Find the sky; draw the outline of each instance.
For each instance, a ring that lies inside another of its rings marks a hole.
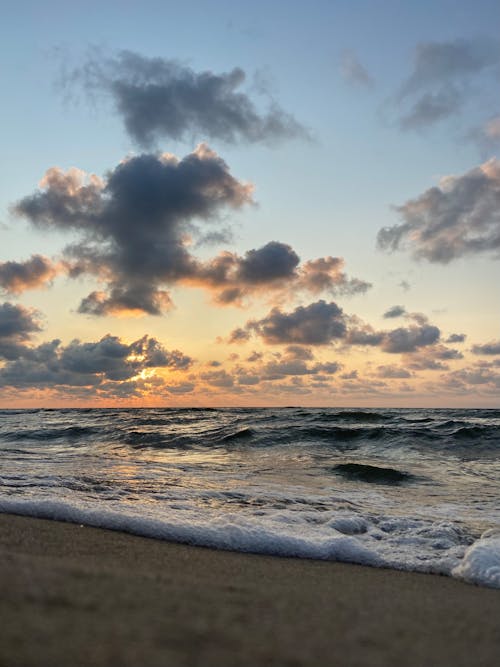
[[[77,3],[4,0],[1,25],[3,102],[0,117],[3,174],[0,180],[0,407],[143,406],[276,406],[499,407],[500,394],[499,260],[500,256],[500,6],[496,0],[381,1],[343,0],[224,2],[117,1]]]

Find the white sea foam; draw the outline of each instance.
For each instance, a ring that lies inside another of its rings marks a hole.
[[[237,512],[224,514],[201,512],[190,505],[164,507],[160,516],[141,507],[139,511],[131,505],[121,503],[113,508],[104,509],[97,503],[83,501],[77,505],[62,501],[47,500],[31,501],[4,497],[0,502],[0,511],[43,518],[58,520],[121,531],[141,536],[220,549],[280,556],[338,561],[405,570],[445,574],[487,586],[498,586],[500,582],[500,538],[483,538],[467,551],[463,536],[458,529],[449,524],[441,523],[429,525],[420,520],[399,518],[380,521],[371,517],[325,512],[325,520],[321,522],[304,513],[276,511],[246,515]]]
[[[467,550],[462,561],[453,569],[452,575],[468,582],[496,588],[500,588],[500,532],[496,530],[490,530],[483,534],[480,539],[473,543],[471,547]]]

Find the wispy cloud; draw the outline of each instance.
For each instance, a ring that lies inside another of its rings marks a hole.
[[[343,78],[347,83],[367,88],[370,88],[374,86],[374,80],[364,65],[360,61],[354,51],[350,50],[345,50],[342,54],[340,64],[340,72]]]
[[[240,67],[220,74],[209,71],[197,71],[179,61],[157,57],[152,59],[130,51],[122,51],[114,57],[105,57],[96,50],[82,66],[65,74],[63,80],[65,86],[80,85],[89,93],[101,91],[110,95],[130,137],[141,146],[150,147],[162,138],[178,140],[221,140],[228,143],[247,142],[275,143],[292,138],[309,139],[309,133],[293,116],[285,111],[274,101],[269,102],[265,111],[260,111],[248,94],[241,90],[246,78],[245,72]]]
[[[472,98],[473,87],[485,73],[496,71],[500,65],[500,42],[483,39],[457,39],[452,41],[442,42],[424,42],[417,45],[414,56],[413,71],[401,85],[394,101],[398,110],[400,127],[405,130],[412,130],[424,128],[433,125],[441,120],[459,113]]]

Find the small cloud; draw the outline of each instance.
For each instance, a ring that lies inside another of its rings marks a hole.
[[[374,81],[364,66],[363,66],[354,52],[350,50],[345,50],[342,55],[340,65],[340,71],[343,78],[347,83],[364,87],[374,87]]]
[[[389,379],[395,379],[408,378],[412,376],[412,375],[407,369],[400,367],[392,365],[381,365],[377,367],[377,376],[382,378]]]
[[[404,307],[404,306],[399,305],[395,305],[385,312],[383,315],[384,318],[395,318],[400,317],[406,315],[406,311]]]
[[[479,344],[473,345],[472,350],[473,354],[480,355],[500,355],[500,340],[495,341],[491,341],[487,343],[483,344]]]
[[[453,333],[445,340],[445,343],[451,344],[464,342],[466,340],[466,336],[465,334],[461,334]]]

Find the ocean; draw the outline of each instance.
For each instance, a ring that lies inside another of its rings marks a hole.
[[[312,409],[290,407],[259,409],[53,409],[0,411],[0,511],[118,530],[149,537],[228,550],[348,562],[372,566],[442,574],[485,586],[500,588],[500,410],[422,409]]]

